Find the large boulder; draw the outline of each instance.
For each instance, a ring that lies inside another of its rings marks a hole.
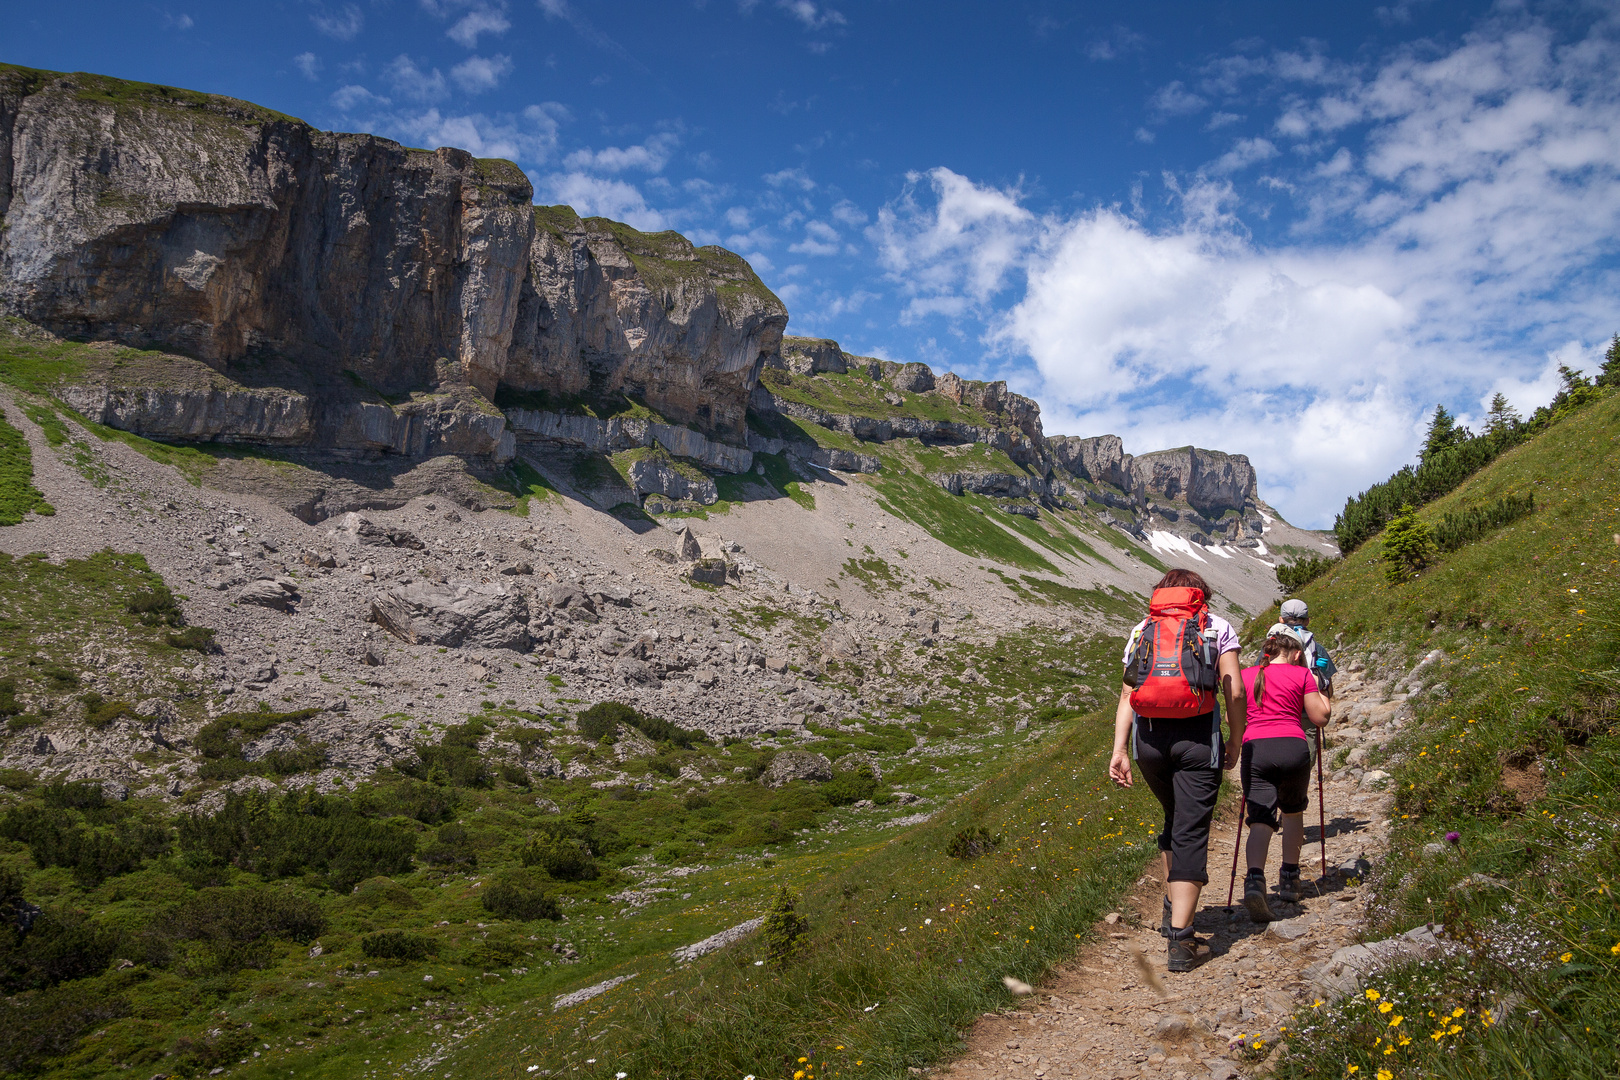
[[[528,607],[522,595],[501,585],[443,584],[421,581],[390,589],[372,598],[371,620],[410,644],[496,648],[527,651],[532,645],[527,625]]]
[[[650,455],[631,462],[627,470],[628,478],[633,489],[638,496],[658,494],[674,499],[685,499],[711,506],[718,501],[717,487],[712,479],[701,474],[687,475],[668,460],[656,455]]]
[[[238,603],[265,607],[281,611],[290,611],[295,603],[300,599],[296,585],[289,579],[254,581],[245,586],[236,598]]]
[[[774,366],[781,366],[796,374],[809,375],[824,373],[843,374],[848,371],[848,361],[836,340],[795,337],[783,337],[779,357],[773,357],[767,362]]]
[[[892,377],[891,382],[895,389],[906,392],[920,393],[933,390],[935,386],[935,380],[931,369],[925,364],[913,362],[904,364]]]
[[[777,754],[759,780],[765,787],[778,788],[797,780],[824,782],[833,779],[833,770],[827,757],[822,754],[796,750],[784,750]]]

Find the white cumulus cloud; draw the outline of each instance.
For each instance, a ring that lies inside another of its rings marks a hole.
[[[909,297],[906,319],[943,318],[959,333],[976,326],[1022,386],[1041,395],[1051,430],[1090,434],[1114,429],[1134,452],[1190,442],[1249,453],[1261,472],[1263,491],[1303,524],[1328,525],[1344,498],[1409,460],[1436,401],[1465,413],[1500,389],[1524,412],[1550,397],[1559,360],[1588,368],[1620,321],[1620,93],[1617,30],[1600,21],[1565,42],[1532,18],[1511,13],[1488,19],[1451,50],[1414,47],[1353,68],[1307,53],[1236,56],[1211,64],[1205,80],[1235,94],[1255,85],[1278,119],[1270,139],[1242,139],[1216,161],[1164,182],[1174,213],[1150,217],[1136,205],[1034,214],[1019,190],[986,184],[941,168],[915,177],[868,231],[896,288]],[[1171,83],[1148,106],[1160,117],[1204,108],[1203,95]],[[1292,209],[1288,227],[1256,241],[1248,216],[1272,212],[1279,197]],[[1260,161],[1271,171],[1240,188],[1242,170]]]

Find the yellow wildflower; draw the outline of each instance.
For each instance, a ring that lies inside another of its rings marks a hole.
[[[1455,1035],[1463,1030],[1461,1025],[1452,1024],[1448,1029],[1446,1033],[1451,1035]]]
[[[1392,1080],[1392,1073],[1386,1069],[1380,1069],[1376,1074],[1376,1080]]]
[[[1615,945],[1611,947],[1610,951],[1612,955],[1620,955],[1620,941],[1617,941]]]
[[[1365,993],[1366,999],[1370,1001],[1377,1001],[1381,998],[1381,994],[1376,989],[1368,989]]]
[[[1392,1003],[1387,1001],[1381,1003],[1378,1007],[1378,1012],[1386,1014],[1393,1010],[1394,1007]]]
[[[1404,1018],[1402,1015],[1398,1014],[1391,1018],[1388,1026],[1392,1027],[1398,1027],[1402,1022]]]
[[[1453,1018],[1459,1018],[1465,1015],[1465,1010],[1461,1007],[1456,1007],[1451,1014]]]
[[[1347,1067],[1346,1074],[1349,1075],[1353,1074],[1359,1071],[1359,1066],[1355,1064],[1349,1064]]]
[[[1561,963],[1569,963],[1573,958],[1573,952],[1565,952],[1559,958]]]

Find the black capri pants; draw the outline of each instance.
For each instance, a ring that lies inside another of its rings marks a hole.
[[[1281,828],[1280,815],[1302,813],[1307,809],[1312,759],[1310,743],[1303,738],[1277,737],[1256,739],[1244,743],[1241,754],[1240,778],[1247,805],[1246,819],[1249,825],[1264,825],[1276,830]]]
[[[1160,850],[1171,854],[1167,880],[1208,884],[1207,859],[1210,826],[1222,779],[1222,742],[1217,712],[1189,718],[1179,719],[1137,717],[1135,721],[1135,758],[1145,781],[1164,809],[1164,822],[1157,839]]]

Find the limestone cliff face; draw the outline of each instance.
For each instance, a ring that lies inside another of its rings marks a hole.
[[[1247,457],[1189,446],[1141,455],[1131,460],[1129,467],[1137,491],[1147,497],[1156,496],[1185,503],[1206,516],[1219,517],[1224,511],[1253,505],[1257,497],[1256,474]]]
[[[734,442],[744,438],[746,407],[764,358],[777,354],[788,317],[785,308],[740,257],[717,247],[696,248],[677,232],[647,234],[602,218],[581,219],[568,207],[535,208],[536,228],[504,380],[505,385],[545,390],[562,395],[620,393],[642,400],[675,423],[690,423]]]
[[[178,352],[233,376],[244,362],[268,356],[298,364],[316,385],[347,376],[388,397],[438,390],[447,361],[455,384],[492,399],[498,389],[628,392],[671,419],[740,441],[747,401],[764,354],[775,353],[787,313],[741,258],[716,248],[697,249],[673,233],[646,237],[625,226],[534,209],[532,187],[517,166],[452,149],[414,150],[375,136],[320,132],[295,119],[231,99],[83,74],[68,75],[0,66],[0,310],[66,335]],[[179,437],[254,437],[265,425],[319,445],[354,441],[322,427],[329,408],[269,419],[238,402],[217,399],[111,407],[111,416],[202,417],[200,427]],[[385,445],[449,445],[395,432]],[[354,409],[342,408],[336,422],[353,427]]]

